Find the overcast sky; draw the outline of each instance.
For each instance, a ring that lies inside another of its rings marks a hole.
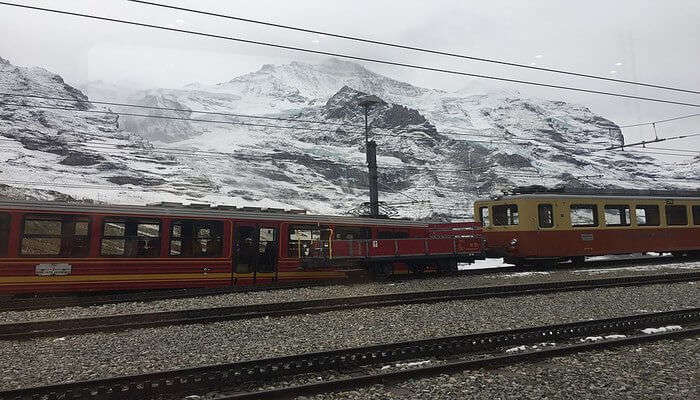
[[[589,0],[585,1],[553,0],[472,0],[371,0],[339,1],[319,0],[259,0],[253,1],[189,0],[153,0],[227,14],[484,57],[697,90],[700,89],[700,0]],[[286,63],[292,60],[318,62],[321,57],[207,38],[0,6],[0,56],[18,65],[45,67],[61,75],[71,84],[97,80],[148,87],[179,87],[190,82],[217,83],[254,70],[266,63]],[[20,3],[113,17],[361,56],[395,60],[448,69],[700,103],[700,96],[562,76],[373,46],[151,7],[118,0],[9,0]],[[507,88],[519,90],[523,95],[581,103],[621,125],[700,112],[697,108],[662,104],[508,84]],[[466,87],[499,84],[450,75],[365,63],[369,69],[420,86],[453,90]],[[700,117],[658,126],[661,136],[700,132]],[[650,126],[624,130],[628,141],[652,138]],[[663,143],[664,147],[700,150],[700,139]]]

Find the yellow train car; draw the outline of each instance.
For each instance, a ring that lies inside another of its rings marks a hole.
[[[558,261],[571,260],[579,264],[586,256],[592,256],[649,252],[670,252],[675,254],[700,255],[700,191],[556,191],[522,189],[511,195],[493,199],[475,202],[475,218],[483,224],[488,256],[505,258],[507,263],[524,264],[534,261]]]

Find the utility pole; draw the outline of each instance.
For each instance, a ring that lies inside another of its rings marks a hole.
[[[365,125],[365,136],[366,158],[369,172],[370,212],[370,217],[375,218],[379,218],[378,182],[378,176],[376,156],[376,142],[373,140],[369,141],[369,132],[370,130],[368,121],[369,109],[374,105],[382,103],[381,99],[375,96],[367,96],[359,102],[359,105],[363,107],[364,111]]]

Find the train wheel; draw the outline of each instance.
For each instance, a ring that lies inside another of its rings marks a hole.
[[[391,263],[375,263],[370,266],[370,272],[374,280],[385,280],[391,276],[393,272],[393,269]]]
[[[527,266],[528,265],[525,259],[521,258],[504,258],[504,263],[513,265],[517,268],[523,268]]]
[[[576,267],[580,267],[584,266],[585,262],[585,256],[576,256],[570,258],[572,265]]]
[[[438,263],[438,270],[440,274],[452,274],[458,271],[458,267],[457,260],[446,260]]]
[[[421,264],[412,264],[410,267],[413,274],[418,275],[422,275],[425,273],[426,267],[425,265]]]

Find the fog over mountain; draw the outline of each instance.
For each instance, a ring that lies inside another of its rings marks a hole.
[[[469,217],[473,199],[493,195],[514,186],[531,184],[603,187],[655,188],[692,187],[692,181],[672,180],[690,176],[700,179],[699,161],[671,164],[635,152],[605,151],[601,148],[624,143],[619,126],[580,105],[529,97],[514,91],[464,90],[452,92],[419,87],[377,74],[358,64],[332,59],[316,64],[294,62],[282,65],[264,65],[258,70],[215,85],[193,83],[179,89],[138,90],[97,80],[75,89],[54,72],[35,67],[18,67],[0,58],[0,92],[73,99],[69,102],[0,95],[0,131],[3,149],[0,168],[0,191],[4,196],[88,200],[125,203],[173,201],[307,209],[313,212],[343,213],[367,200],[367,169],[365,165],[363,115],[359,100],[370,93],[384,100],[370,114],[372,137],[378,144],[380,200],[405,204],[413,199],[431,202],[395,206],[402,217]],[[157,108],[107,107],[89,103],[88,99],[125,102]],[[249,118],[241,115],[259,115],[278,119]]]

